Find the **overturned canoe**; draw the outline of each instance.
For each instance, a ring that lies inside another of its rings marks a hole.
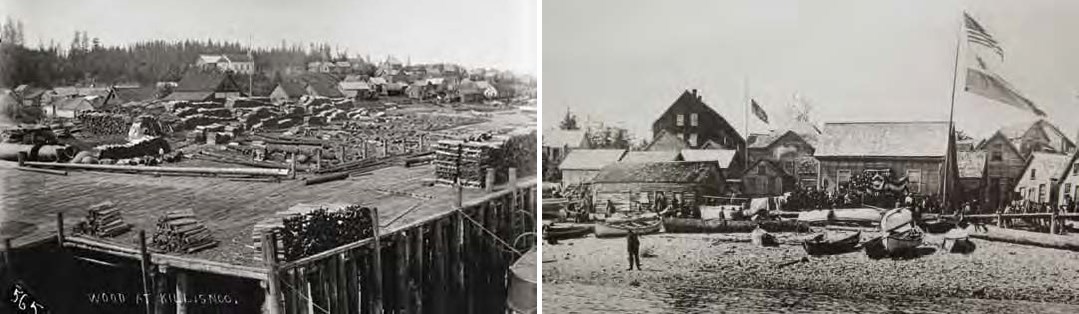
[[[744,233],[751,232],[758,226],[769,232],[806,232],[810,230],[807,224],[797,221],[785,220],[763,221],[757,222],[745,220],[728,220],[712,219],[708,220],[685,218],[664,218],[663,221],[664,230],[669,233]]]
[[[879,223],[882,217],[882,213],[878,210],[871,208],[850,208],[846,209],[837,209],[833,211],[833,217],[834,221],[862,224],[875,224]]]
[[[799,221],[809,223],[821,223],[830,221],[833,217],[833,210],[812,210],[814,211],[799,212],[797,220]]]
[[[595,224],[594,230],[596,237],[619,237],[626,236],[631,230],[637,234],[648,234],[657,232],[660,230],[661,224],[660,220],[657,219],[653,220],[642,220],[618,222],[599,222]]]

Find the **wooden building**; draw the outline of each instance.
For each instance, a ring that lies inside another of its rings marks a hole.
[[[1057,195],[1057,204],[1065,204],[1069,199],[1076,202],[1076,198],[1079,198],[1079,158],[1079,151],[1070,156],[1065,168],[1062,172],[1062,177],[1059,181],[1059,187]]]
[[[786,174],[791,176],[795,183],[807,186],[816,186],[817,173],[813,156],[816,150],[814,146],[801,135],[792,130],[786,130],[751,136],[748,146],[749,163],[755,163],[761,160],[767,160],[771,161],[781,168]],[[804,165],[808,162],[808,167]]]
[[[713,162],[682,162],[616,163],[603,168],[593,180],[593,199],[597,210],[602,210],[608,200],[620,211],[635,210],[652,203],[661,192],[667,200],[675,199],[692,207],[701,202],[701,196],[721,195],[724,180],[718,165]]]
[[[992,211],[1005,207],[1012,199],[1012,190],[1026,166],[1026,158],[1003,133],[998,131],[989,138],[979,144],[975,149],[984,152],[986,157],[983,176],[980,203],[983,210]]]
[[[1076,144],[1071,140],[1058,128],[1051,123],[1043,119],[1039,119],[1031,123],[1022,123],[1002,128],[999,132],[1009,139],[1019,150],[1026,159],[1033,152],[1046,152],[1062,154],[1070,154],[1076,151]]]
[[[788,174],[778,162],[768,159],[760,159],[748,167],[741,175],[743,186],[743,191],[745,195],[750,197],[767,196],[777,196],[785,192],[793,190],[795,180],[794,176]]]
[[[562,182],[565,184],[577,184],[590,183],[603,167],[616,163],[621,160],[626,151],[623,149],[577,149],[569,152],[564,159],[559,163],[558,168],[561,173]]]
[[[701,97],[696,90],[683,92],[677,99],[652,125],[653,138],[657,138],[665,131],[681,139],[685,140],[689,148],[702,148],[707,142],[711,141],[721,146],[716,148],[730,149],[741,151],[745,148],[745,140],[722,116],[702,101]]]
[[[722,170],[725,176],[729,174],[731,175],[739,173],[745,168],[744,157],[734,150],[714,149],[684,149],[680,151],[683,161],[712,162],[716,162]]]
[[[669,151],[630,151],[625,154],[620,161],[624,163],[633,163],[656,162],[684,161],[680,150],[671,150]]]
[[[1030,157],[1012,191],[1018,194],[1019,198],[1035,203],[1048,203],[1052,200],[1057,199],[1057,185],[1064,176],[1069,160],[1069,155],[1041,152],[1032,152]]]
[[[820,146],[816,152],[816,158],[820,161],[819,179],[818,183],[821,188],[834,189],[840,184],[849,182],[853,175],[862,173],[866,170],[889,170],[899,178],[907,177],[908,181],[907,187],[909,191],[924,195],[940,195],[944,192],[945,182],[953,184],[948,191],[954,191],[955,176],[957,171],[954,160],[954,138],[949,135],[949,122],[842,122],[844,123],[825,123]],[[945,170],[945,161],[950,155],[952,159],[949,169]]]
[[[246,96],[241,90],[240,86],[233,78],[230,74],[213,71],[188,70],[185,74],[172,93],[163,99],[168,100],[203,101],[223,101],[230,98]]]

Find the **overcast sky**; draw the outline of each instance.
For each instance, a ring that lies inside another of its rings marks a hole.
[[[554,127],[568,108],[592,120],[625,125],[637,134],[649,136],[650,123],[686,89],[698,89],[708,103],[742,132],[745,97],[755,98],[774,119],[780,121],[796,92],[815,106],[815,118],[820,121],[858,121],[947,120],[952,88],[954,58],[963,9],[972,14],[1002,45],[1006,56],[997,72],[1048,113],[1050,119],[1075,140],[1079,119],[1065,119],[1079,114],[1079,43],[1075,40],[1079,24],[1079,1],[1009,1],[1003,0],[969,1],[754,0],[736,1],[687,0],[657,1],[591,0],[544,0],[543,5],[543,125]],[[985,137],[1003,125],[1035,119],[1032,114],[964,92],[960,75],[955,116],[958,128]],[[752,121],[753,132],[766,131],[770,126]],[[964,47],[959,70],[964,68],[969,50]]]
[[[259,46],[278,46],[282,40],[296,43],[325,42],[348,49],[350,54],[360,53],[382,58],[391,53],[404,61],[410,56],[413,62],[454,62],[469,66],[494,67],[532,74],[537,74],[537,0],[393,0],[319,0],[297,1],[271,0],[196,0],[174,1],[110,0],[69,1],[65,0],[0,0],[0,14],[22,20],[25,25],[25,41],[35,47],[39,41],[48,44],[52,39],[67,48],[76,30],[86,30],[91,37],[99,37],[104,44],[117,44],[154,39],[207,39],[252,42]]]

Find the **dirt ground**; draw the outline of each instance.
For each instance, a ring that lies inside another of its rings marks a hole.
[[[598,239],[591,237],[562,241],[557,245],[543,244],[543,281],[554,286],[562,284],[616,287],[662,288],[673,283],[710,287],[789,290],[853,298],[877,298],[898,295],[913,297],[994,299],[1079,304],[1079,252],[1040,248],[974,239],[975,251],[969,254],[948,253],[936,248],[942,241],[939,236],[928,236],[921,250],[923,255],[905,259],[888,259],[872,260],[862,251],[822,257],[808,257],[797,241],[806,234],[778,234],[781,246],[768,248],[757,247],[749,243],[749,234],[658,234],[641,237],[643,271],[627,271],[626,239]],[[795,263],[781,267],[786,262]]]

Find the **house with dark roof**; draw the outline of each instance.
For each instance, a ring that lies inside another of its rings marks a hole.
[[[956,170],[954,147],[954,137],[949,133],[949,122],[844,122],[825,124],[820,144],[814,156],[820,161],[818,187],[833,190],[839,185],[850,182],[853,176],[868,170],[889,171],[899,178],[906,178],[908,190],[921,195],[942,195],[945,191],[945,186],[949,187],[949,198],[954,197]]]
[[[604,208],[609,200],[618,211],[647,209],[656,199],[661,193],[666,200],[675,199],[693,209],[703,201],[703,196],[716,196],[723,192],[724,178],[717,164],[713,162],[681,162],[615,163],[602,168],[593,180],[593,200],[597,209]]]
[[[1070,154],[1076,151],[1076,144],[1070,139],[1057,127],[1053,124],[1043,119],[1038,119],[1037,121],[1011,125],[1001,129],[998,131],[1011,141],[1019,150],[1025,158],[1032,152],[1047,152],[1063,154]]]
[[[1014,198],[1011,192],[1026,166],[1026,158],[1003,133],[998,131],[975,147],[975,151],[984,152],[986,156],[980,201],[981,210],[992,211],[1003,208]]]
[[[665,130],[660,130],[648,144],[643,149],[647,151],[677,151],[690,148],[690,147],[686,140],[672,132]]]
[[[688,148],[702,148],[707,142],[711,141],[721,146],[716,148],[730,149],[741,151],[745,148],[745,139],[722,116],[702,101],[701,97],[696,90],[690,91],[686,90],[652,123],[653,138],[657,138],[664,131],[686,141]]]
[[[1033,152],[1030,157],[1012,192],[1017,193],[1019,198],[1025,200],[1035,203],[1051,203],[1055,200],[1059,199],[1057,193],[1060,191],[1057,185],[1065,176],[1071,158],[1067,155],[1061,154],[1042,152]]]
[[[624,163],[662,162],[683,161],[683,158],[680,150],[673,150],[671,151],[630,151],[626,153],[620,161]]]
[[[803,161],[808,157],[814,156],[815,148],[799,134],[791,130],[781,130],[763,134],[754,134],[749,137],[748,150],[750,164],[760,160],[770,160],[783,169],[785,173],[794,177],[795,182],[807,186],[816,186],[817,172],[813,169],[798,169],[798,163]]]
[[[778,162],[768,159],[760,159],[745,169],[748,169],[741,174],[743,195],[750,197],[773,196],[777,196],[789,191],[793,190],[795,179],[793,175],[788,174]]]
[[[168,100],[201,101],[223,101],[228,98],[246,96],[241,90],[240,86],[229,73],[224,73],[213,71],[205,71],[189,70],[184,75],[182,79],[169,95],[163,99]]]
[[[561,173],[562,182],[565,184],[575,184],[590,183],[603,167],[617,162],[622,158],[626,151],[623,149],[577,149],[569,152],[567,156],[558,165],[558,169]]]

